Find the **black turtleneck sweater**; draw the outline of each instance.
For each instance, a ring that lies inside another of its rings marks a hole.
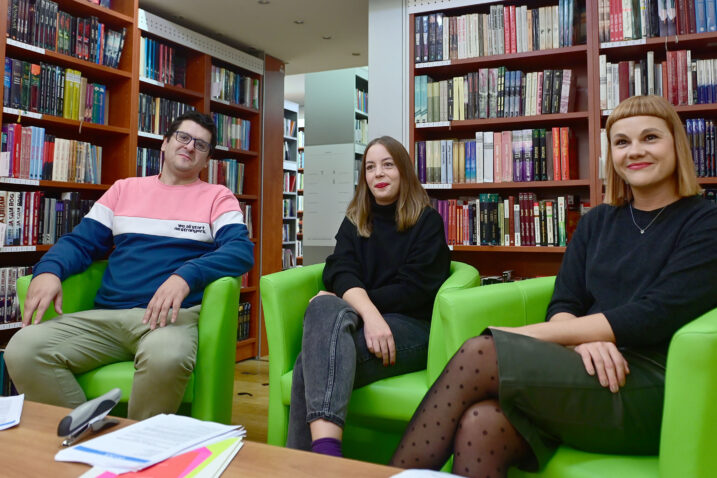
[[[450,265],[450,253],[446,244],[442,219],[435,209],[426,207],[415,225],[407,230],[398,233],[395,221],[396,203],[386,206],[381,206],[374,203],[372,207],[373,230],[369,238],[360,237],[356,227],[345,217],[337,233],[334,253],[327,258],[323,274],[323,280],[326,288],[341,297],[349,289],[357,286],[366,290],[370,299],[381,313],[400,313],[417,319],[430,320],[435,296],[439,288],[449,275]]]
[[[657,217],[658,211],[648,212],[633,210],[635,223],[646,229],[643,235],[633,222],[628,206],[616,207],[604,204],[592,209],[581,219],[569,244],[556,280],[555,290],[547,314],[548,318],[559,312],[568,312],[579,316],[602,312],[610,323],[618,346],[645,348],[666,352],[671,337],[681,326],[717,306],[717,206],[697,197],[687,197],[669,205]]]

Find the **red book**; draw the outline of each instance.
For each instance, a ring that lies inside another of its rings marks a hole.
[[[456,230],[455,209],[456,199],[448,199],[448,216],[449,240],[448,245],[456,245]]]
[[[668,96],[668,101],[674,105],[678,105],[679,98],[677,89],[678,85],[677,60],[677,53],[674,51],[667,51],[667,82],[663,84],[663,90],[665,84],[667,84]]]
[[[619,101],[621,102],[629,97],[629,61],[622,61],[618,63],[618,70],[619,92]]]
[[[13,132],[12,136],[13,138],[13,142],[12,149],[10,149],[11,145],[8,143],[8,150],[12,150],[12,177],[16,178],[20,178],[20,167],[22,148],[22,131],[23,129],[21,125],[16,123],[14,124],[9,124],[7,128],[12,128]]]
[[[22,229],[21,240],[20,244],[25,246],[29,245],[30,233],[30,219],[32,216],[32,197],[35,192],[21,192],[22,202]]]
[[[661,64],[662,87],[662,95],[665,99],[669,101],[668,74],[667,70],[667,66],[668,62],[666,61],[662,61]]]
[[[516,8],[514,4],[509,7],[510,17],[509,21],[510,31],[510,53],[517,53],[517,49],[516,26]]]
[[[552,136],[553,168],[553,176],[552,180],[556,181],[561,180],[561,170],[560,141],[560,127],[552,127]]]
[[[41,202],[44,195],[44,191],[35,191],[33,201],[32,229],[32,240],[30,243],[32,246],[38,244],[38,237],[39,215],[39,211]]]
[[[615,16],[616,24],[616,41],[621,41],[624,39],[622,13],[622,4],[621,0],[616,0],[616,18]]]
[[[578,175],[577,164],[577,160],[575,152],[575,144],[576,142],[574,133],[572,129],[568,127],[560,127],[560,154],[561,160],[560,171],[562,180],[566,180],[577,179]]]
[[[504,45],[504,54],[510,53],[510,20],[509,22],[510,14],[510,9],[508,6],[504,6],[503,9]]]
[[[688,90],[687,86],[688,84],[687,77],[689,68],[687,64],[687,54],[686,50],[676,50],[677,74],[677,82],[678,104],[681,105],[688,105]]]
[[[29,179],[30,164],[32,145],[32,128],[26,127],[22,129],[20,164],[19,178],[25,179]]]

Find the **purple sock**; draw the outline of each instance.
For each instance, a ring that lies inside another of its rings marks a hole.
[[[341,446],[341,441],[334,438],[327,437],[314,440],[311,445],[312,452],[326,455],[338,457],[342,457]]]

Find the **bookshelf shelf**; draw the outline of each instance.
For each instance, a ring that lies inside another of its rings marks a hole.
[[[225,114],[242,116],[243,115],[249,116],[253,115],[257,115],[261,112],[258,110],[253,108],[231,103],[224,101],[212,99],[210,103],[210,107],[212,111],[220,112]]]
[[[41,61],[68,68],[81,69],[92,81],[105,82],[115,81],[119,79],[131,79],[131,71],[114,68],[59,53],[30,45],[14,40],[8,38],[6,45],[6,56],[20,59],[28,61]]]
[[[455,245],[450,248],[455,251],[483,253],[501,252],[508,253],[534,253],[557,254],[565,253],[566,247],[548,246],[475,246]]]
[[[134,16],[137,7],[133,5],[133,0],[124,0],[112,2],[113,8],[111,9],[90,3],[85,0],[63,0],[61,8],[74,16],[87,16],[91,15],[96,16],[103,22],[110,23],[118,23],[133,27],[135,23]]]
[[[554,49],[540,50],[511,54],[494,55],[461,59],[452,59],[447,61],[431,62],[415,64],[416,74],[424,74],[440,76],[451,74],[460,74],[480,68],[499,66],[519,67],[527,69],[534,68],[544,68],[546,61],[546,56],[550,57],[549,63],[573,63],[585,60],[587,52],[587,45],[576,45],[576,46]]]
[[[15,122],[19,117],[23,124],[54,127],[61,129],[64,134],[70,134],[75,133],[80,134],[82,130],[89,131],[96,133],[109,134],[125,136],[129,134],[129,129],[127,128],[109,125],[104,125],[88,122],[82,122],[57,116],[36,113],[18,110],[13,108],[3,107],[3,123],[8,122]]]
[[[455,120],[448,122],[440,122],[441,126],[428,127],[416,125],[416,129],[427,130],[459,131],[466,130],[474,130],[478,128],[490,128],[494,130],[528,127],[535,126],[535,127],[560,124],[561,125],[570,124],[578,122],[585,122],[589,117],[589,111],[578,111],[576,112],[522,116],[496,118],[461,120]]]
[[[142,92],[156,96],[160,96],[178,101],[191,103],[199,100],[203,100],[204,96],[202,92],[195,91],[191,89],[160,82],[146,78],[140,78],[140,83]]]
[[[463,191],[478,190],[491,190],[514,189],[555,189],[578,188],[587,188],[591,185],[591,181],[587,179],[580,179],[578,180],[552,181],[509,182],[493,183],[455,183],[450,185],[450,189]],[[425,185],[427,189],[431,189],[429,185]],[[443,188],[435,188],[438,189],[445,189]]]

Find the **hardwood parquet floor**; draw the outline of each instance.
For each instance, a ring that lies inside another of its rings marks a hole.
[[[256,442],[266,443],[269,390],[269,367],[268,356],[260,359],[243,361],[236,364],[234,382],[234,395],[232,411],[232,424],[242,424],[247,429],[247,439]]]

